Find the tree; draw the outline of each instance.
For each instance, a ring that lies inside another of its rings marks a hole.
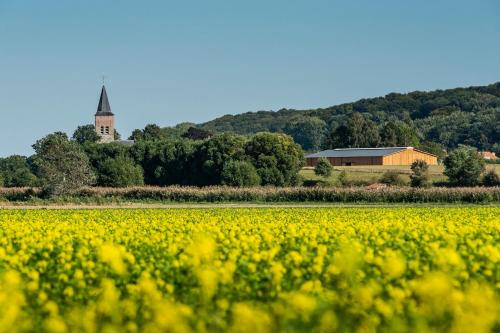
[[[300,117],[289,124],[284,128],[284,132],[289,135],[293,138],[295,142],[302,146],[303,149],[307,151],[316,151],[320,149],[322,144],[326,129],[326,123],[321,119],[317,117]]]
[[[36,153],[34,161],[39,177],[42,181],[44,192],[49,195],[71,194],[83,186],[91,185],[94,180],[94,176],[91,170],[89,159],[80,146],[75,142],[69,141],[66,133],[56,132],[45,137],[37,141],[33,146]]]
[[[78,126],[76,130],[74,132],[72,138],[75,141],[80,144],[90,143],[94,143],[100,140],[100,136],[96,133],[94,125],[90,124],[87,125],[79,126]]]
[[[331,132],[328,142],[328,146],[332,148],[349,148],[372,147],[377,147],[380,142],[380,134],[377,125],[369,119],[367,119],[361,114],[356,112],[351,115],[346,124],[340,125]]]
[[[194,158],[194,152],[199,144],[188,140],[178,140],[176,141],[144,141],[134,144],[130,149],[130,154],[137,164],[142,166],[144,173],[144,180],[146,184],[163,186],[176,184],[185,185],[200,185],[195,182],[199,177],[199,163]]]
[[[398,146],[399,144],[398,132],[398,128],[396,124],[393,122],[388,122],[382,127],[380,131],[381,143],[383,146],[390,147]]]
[[[294,142],[290,136],[283,134],[265,132],[261,132],[252,137],[247,143],[245,147],[245,153],[250,159],[251,163],[255,166],[260,177],[263,185],[287,186],[296,185],[299,180],[298,174],[304,163],[304,157],[303,152],[300,146]]]
[[[28,161],[26,157],[17,155],[13,155],[5,158],[0,158],[0,176],[3,180],[2,186],[9,187],[18,187],[35,186],[37,181],[36,177],[29,166]]]
[[[414,187],[426,187],[430,186],[428,168],[429,170],[429,167],[427,163],[423,160],[417,160],[412,163],[411,167],[412,173],[410,176],[411,182],[411,186]]]
[[[489,187],[500,186],[500,178],[496,172],[494,168],[490,169],[483,175],[482,182],[483,185]]]
[[[143,131],[143,140],[149,141],[153,141],[160,140],[163,138],[161,129],[158,125],[154,124],[149,124],[147,125],[146,125]]]
[[[327,178],[331,176],[333,168],[331,164],[328,159],[324,158],[319,158],[315,167],[314,171],[316,175],[321,176],[325,178]]]
[[[129,138],[129,140],[133,140],[137,142],[140,141],[156,141],[163,140],[164,136],[162,130],[158,125],[154,124],[147,124],[143,130],[137,129],[134,130]]]
[[[142,130],[138,129],[134,129],[128,139],[130,140],[134,140],[136,142],[142,141],[144,136]]]
[[[197,185],[216,185],[221,184],[221,174],[225,163],[231,160],[243,160],[245,152],[244,148],[246,140],[241,136],[228,133],[217,135],[208,140],[202,142],[196,149],[194,153],[192,167],[195,168],[193,178]]]
[[[325,147],[326,148],[333,148],[331,149],[340,148],[346,148],[350,146],[350,131],[349,127],[345,124],[342,124],[338,126],[329,134]]]
[[[195,127],[189,127],[187,131],[180,136],[191,140],[204,140],[209,138],[214,135],[209,131]]]
[[[246,161],[229,161],[225,163],[221,174],[221,183],[225,185],[243,187],[256,186],[260,184],[260,178],[254,166],[250,163]]]
[[[417,146],[419,149],[437,156],[440,163],[443,161],[447,154],[445,148],[442,144],[434,142],[426,141]]]
[[[117,187],[125,187],[144,184],[144,180],[142,168],[134,162],[131,158],[124,155],[121,155],[115,158],[109,158],[104,161],[99,169],[97,181],[98,185],[102,186]]]
[[[445,169],[444,174],[448,177],[451,184],[459,186],[474,186],[479,184],[480,175],[481,175],[485,168],[485,164],[484,160],[480,155],[475,148],[464,146],[461,146],[450,153],[444,160]]]

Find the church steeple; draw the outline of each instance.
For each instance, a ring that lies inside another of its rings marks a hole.
[[[95,115],[95,129],[97,133],[100,137],[100,142],[110,142],[114,141],[114,135],[115,131],[114,122],[114,114],[112,113],[105,86],[103,84],[102,88],[98,106]]]
[[[113,115],[109,102],[105,86],[103,84],[102,88],[98,106],[97,110],[96,115]]]

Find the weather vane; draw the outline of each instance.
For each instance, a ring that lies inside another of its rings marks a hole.
[[[102,84],[105,85],[105,81],[106,77],[105,75],[102,75]]]

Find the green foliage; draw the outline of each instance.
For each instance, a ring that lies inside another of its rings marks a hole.
[[[492,146],[490,150],[495,153],[497,157],[500,157],[500,143],[496,143],[493,145]]]
[[[488,164],[500,164],[500,158],[496,158],[498,159],[484,159],[485,163]]]
[[[445,147],[442,144],[433,142],[426,141],[418,145],[417,148],[423,151],[436,155],[438,158],[438,162],[442,162],[446,156],[447,155]]]
[[[307,151],[315,151],[320,150],[324,137],[327,127],[326,122],[321,119],[317,117],[301,117],[288,124],[284,129],[284,133],[291,135],[295,142],[302,146],[303,149]]]
[[[227,133],[215,136],[209,140],[207,140],[198,146],[194,153],[193,160],[193,166],[199,170],[194,176],[195,183],[202,185],[214,185],[221,184],[221,174],[225,163],[231,160],[241,160],[244,158],[245,137]]]
[[[351,184],[350,180],[348,179],[347,172],[344,170],[343,170],[339,173],[338,177],[338,181],[341,186],[350,186]]]
[[[250,139],[245,147],[245,152],[251,162],[256,168],[263,185],[287,186],[292,185],[296,185],[299,180],[297,175],[304,164],[304,157],[303,152],[299,145],[295,143],[290,136],[283,134],[276,134],[263,132],[257,134]]]
[[[327,148],[341,148],[374,147],[380,146],[380,135],[376,124],[371,120],[366,118],[361,114],[356,112],[351,115],[346,124],[341,125],[332,131],[327,142]]]
[[[189,127],[187,131],[181,135],[181,137],[192,140],[204,140],[209,138],[214,135],[210,132],[206,130],[195,127],[191,126],[193,127]]]
[[[429,167],[427,163],[425,161],[421,160],[416,160],[416,161],[412,163],[411,167],[412,173],[410,177],[411,181],[411,186],[414,187],[428,187],[431,185],[429,179]]]
[[[86,125],[78,126],[76,130],[74,132],[72,138],[75,141],[80,144],[93,143],[97,142],[100,138],[98,134],[97,134],[95,130],[95,126],[91,124]]]
[[[391,93],[383,97],[363,99],[353,103],[343,104],[322,109],[315,109],[300,111],[296,110],[284,109],[274,112],[267,111],[251,112],[233,116],[229,115],[201,124],[202,128],[215,132],[232,132],[242,134],[251,134],[263,131],[278,132],[284,131],[287,124],[291,123],[298,117],[304,118],[313,117],[319,118],[328,124],[328,133],[334,132],[341,126],[347,126],[347,119],[355,112],[361,113],[365,119],[372,119],[380,129],[388,122],[402,122],[408,125],[411,132],[403,145],[417,146],[415,139],[420,138],[424,141],[436,142],[441,144],[448,149],[455,148],[460,144],[467,144],[483,150],[493,150],[493,146],[497,144],[495,149],[499,150],[500,134],[500,82],[488,86],[440,90],[429,92],[422,92],[418,91],[406,94]],[[328,134],[328,147],[342,147],[355,146],[353,142],[332,142]],[[395,139],[388,134],[384,134],[386,139],[394,143]],[[343,135],[337,135],[333,137],[341,139]],[[339,132],[347,129],[340,127]],[[373,143],[372,139],[367,143]]]
[[[444,163],[445,169],[444,174],[448,177],[451,184],[458,186],[474,186],[479,184],[480,176],[485,168],[485,164],[484,160],[477,151],[476,149],[466,146],[461,146],[452,152],[445,158]]]
[[[120,155],[114,158],[107,158],[101,165],[99,169],[97,181],[98,185],[112,187],[127,187],[137,185],[143,185],[144,181],[142,168],[136,164],[131,158],[123,155]]]
[[[186,132],[191,128],[197,126],[192,123],[185,122],[179,124],[174,127],[165,127],[161,128],[155,124],[151,124],[147,125],[144,129],[134,129],[129,139],[137,142],[142,141],[158,141],[173,140],[177,140],[181,139]]]
[[[500,186],[500,178],[498,174],[496,173],[495,169],[490,169],[483,175],[482,180],[482,184],[485,186],[489,187]]]
[[[2,182],[0,186],[11,187],[23,187],[36,186],[37,178],[32,171],[26,157],[17,155],[13,155],[5,158],[0,158],[0,178],[2,178]]]
[[[103,203],[107,202],[114,203],[121,202],[126,203],[141,200],[160,203],[173,202],[183,203],[188,202],[278,202],[358,203],[362,202],[373,203],[500,203],[500,187],[450,188],[425,188],[391,187],[379,190],[354,187],[350,188],[320,187],[308,188],[304,187],[282,188],[268,186],[257,188],[242,188],[222,186],[201,187],[181,187],[177,186],[163,187],[154,187],[149,186],[129,189],[107,188],[85,188],[80,190],[71,197],[65,197],[63,202],[68,202]],[[34,198],[36,203],[40,203],[41,191],[22,188],[0,190],[0,200],[24,202]],[[52,198],[49,202],[60,202],[58,198]]]
[[[144,180],[146,184],[163,186],[176,184],[183,185],[195,185],[193,178],[197,176],[197,165],[193,160],[193,154],[198,145],[186,140],[179,141],[167,141],[149,142],[145,141],[134,144],[130,149],[130,154],[137,163],[142,166],[144,173]]]
[[[319,158],[315,167],[314,172],[316,175],[321,176],[325,178],[327,178],[331,176],[333,168],[331,164],[328,159],[324,158]]]
[[[221,175],[221,183],[225,185],[242,187],[255,186],[260,185],[260,178],[254,166],[250,163],[246,161],[236,161],[232,160],[225,163]]]
[[[387,185],[392,186],[402,186],[406,185],[406,183],[399,173],[392,171],[386,171],[382,176],[380,179],[380,182]]]
[[[73,193],[83,186],[91,185],[94,181],[94,175],[92,172],[88,157],[79,145],[75,142],[69,141],[67,135],[60,132],[56,132],[45,137],[37,141],[33,146],[36,153],[34,161],[38,175],[42,182],[44,191],[47,195],[57,195]]]
[[[399,121],[388,121],[384,126],[380,128],[380,133],[381,139],[380,146],[385,146],[389,147],[394,146],[419,146],[419,140],[416,129],[411,125],[405,122]]]

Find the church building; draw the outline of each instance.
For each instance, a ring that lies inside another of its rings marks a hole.
[[[100,142],[105,143],[111,142],[115,140],[114,135],[115,131],[114,118],[114,114],[112,113],[105,86],[103,84],[102,88],[98,106],[97,111],[95,114],[95,129],[97,133],[100,137]]]
[[[109,143],[114,142],[119,144],[128,145],[133,145],[135,140],[120,140],[119,136],[115,128],[115,121],[114,114],[112,113],[106,89],[103,84],[101,92],[96,114],[95,112],[95,130],[100,138],[99,143]]]

